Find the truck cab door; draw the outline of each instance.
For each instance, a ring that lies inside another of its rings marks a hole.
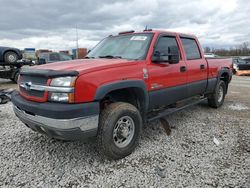
[[[199,45],[196,39],[192,38],[188,38],[182,37],[181,38],[182,45],[184,49],[187,68],[187,81],[188,97],[190,97],[202,94],[206,91],[207,84],[208,68],[206,59],[202,57]]]
[[[160,35],[157,40],[150,63],[148,65],[149,83],[148,88],[149,86],[149,101],[150,99],[149,108],[150,110],[164,106],[172,104],[182,99],[186,98],[187,90],[187,79],[186,64],[182,57],[182,53],[180,53],[180,46],[179,42],[176,38],[176,36]],[[174,46],[179,50],[180,58],[179,62],[175,64],[171,64],[167,62],[156,62],[152,61],[154,54],[168,53],[168,49]]]

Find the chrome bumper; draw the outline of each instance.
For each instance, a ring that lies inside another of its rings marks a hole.
[[[55,138],[66,140],[72,140],[81,139],[81,137],[86,137],[95,136],[97,132],[99,119],[99,115],[70,119],[57,119],[49,118],[37,115],[33,115],[29,114],[15,106],[13,106],[14,111],[17,117],[25,124],[29,127],[34,130]],[[88,135],[87,136],[88,133],[92,133]],[[82,134],[85,133],[85,135]]]

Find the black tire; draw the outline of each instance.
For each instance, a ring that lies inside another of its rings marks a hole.
[[[7,63],[14,63],[18,60],[18,56],[17,53],[10,51],[8,53],[7,51],[4,55],[4,61]]]
[[[226,93],[226,85],[224,81],[222,80],[220,80],[216,86],[215,92],[210,95],[209,94],[208,101],[208,105],[211,107],[215,108],[219,108],[224,102],[225,97]]]
[[[19,71],[15,73],[13,80],[16,84],[18,81],[19,73],[20,75]]]
[[[116,102],[118,103],[113,103],[109,105],[101,112],[99,124],[99,128],[97,138],[98,148],[101,155],[105,155],[109,159],[117,160],[125,157],[131,154],[138,144],[140,134],[142,126],[142,119],[140,113],[136,107],[128,103],[120,102]],[[127,123],[129,124],[129,122],[133,124],[134,123],[133,128],[128,128],[130,134],[126,140],[120,143],[121,139],[126,139],[121,137],[124,129],[119,129]],[[128,144],[123,147],[120,146],[125,143]]]

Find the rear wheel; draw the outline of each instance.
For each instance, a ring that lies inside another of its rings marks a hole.
[[[6,52],[4,56],[4,61],[8,63],[14,63],[18,60],[18,56],[15,52],[9,51],[11,52]]]
[[[128,103],[119,102],[113,103],[108,106],[101,112],[100,119],[98,134],[97,139],[98,143],[98,147],[101,154],[106,156],[109,159],[120,159],[130,155],[138,144],[139,136],[141,130],[142,124],[142,119],[140,113],[136,107]]]
[[[224,102],[224,100],[226,93],[226,85],[224,81],[222,80],[220,80],[217,85],[215,90],[213,94],[211,94],[208,98],[208,102],[209,106],[214,107],[212,108],[217,108],[221,106]]]

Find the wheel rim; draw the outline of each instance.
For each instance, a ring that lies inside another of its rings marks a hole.
[[[122,116],[117,122],[114,128],[113,133],[113,139],[116,146],[120,148],[123,148],[130,144],[130,143],[134,136],[135,130],[135,126],[134,122],[132,118],[128,116]]]
[[[219,87],[218,96],[218,102],[220,103],[223,99],[224,91],[222,86]]]
[[[16,60],[16,56],[11,54],[11,55],[8,56],[8,60],[11,62],[15,62]]]

